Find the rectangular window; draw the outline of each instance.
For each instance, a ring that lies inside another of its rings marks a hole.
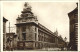
[[[37,36],[36,38],[37,34],[35,32],[35,42],[37,38]]]
[[[22,40],[26,40],[26,33],[22,33]]]
[[[52,42],[55,43],[55,37],[54,37]]]
[[[22,26],[22,40],[26,40],[26,26]]]
[[[19,25],[17,28],[17,33],[19,33],[20,29]]]
[[[35,28],[35,32],[37,30],[36,26]]]
[[[40,35],[38,35],[38,41],[40,41]]]

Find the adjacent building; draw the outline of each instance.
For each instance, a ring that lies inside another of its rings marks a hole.
[[[21,15],[17,17],[19,18],[16,19],[17,24],[16,22],[16,31],[18,39],[17,44],[17,48],[21,50],[22,48],[22,50],[27,49],[36,49],[49,48],[60,47],[64,47],[65,41],[60,37],[58,35],[57,31],[54,33],[38,22],[38,20],[36,16],[34,16],[33,12],[31,10],[31,6],[27,3],[25,3],[24,6],[24,8]]]
[[[6,23],[8,20],[7,19],[3,17],[3,50],[6,50]]]
[[[6,50],[13,50],[17,48],[17,35],[14,33],[6,33]]]
[[[7,19],[3,17],[3,50],[5,51],[6,50],[10,50],[17,49],[17,35],[14,33],[6,33],[6,23],[8,20]]]
[[[69,13],[68,14],[70,22],[70,41],[69,46],[71,50],[76,50],[77,52],[78,46],[78,6],[74,9],[74,10]],[[78,3],[76,4],[78,5]]]

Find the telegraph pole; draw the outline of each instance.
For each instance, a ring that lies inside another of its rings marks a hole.
[[[8,26],[9,30],[9,33],[11,33],[11,28],[13,28],[15,27],[11,27],[10,22],[9,23],[9,28]]]
[[[12,44],[12,38],[10,37],[11,35],[9,37],[10,41],[9,39],[10,50],[12,50],[13,45],[12,47],[13,42]],[[9,35],[11,32],[11,28],[13,28],[15,27],[11,27],[10,22],[9,23],[9,28],[8,26],[9,30]]]
[[[9,34],[10,32],[10,21],[9,23]]]

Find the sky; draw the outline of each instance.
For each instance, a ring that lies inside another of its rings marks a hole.
[[[32,9],[32,13],[33,12],[35,16],[37,16],[39,24],[40,23],[47,28],[53,32],[55,32],[57,30],[58,31],[58,35],[60,35],[64,38],[65,37],[67,37],[67,41],[69,41],[69,20],[68,13],[75,9],[77,5],[76,6],[76,2],[28,2],[30,6],[31,4]],[[6,26],[7,28],[7,32],[10,32],[8,31],[9,23],[10,21],[10,26],[14,28],[11,28],[11,32],[16,32],[16,25],[15,27],[17,17],[18,17],[19,14],[20,16],[22,9],[23,11],[24,5],[25,2],[4,2],[2,3],[3,7],[2,5],[3,12],[3,16],[7,19],[8,19],[8,21],[6,25],[8,26]]]

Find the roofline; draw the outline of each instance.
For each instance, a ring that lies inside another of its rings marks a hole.
[[[68,15],[72,13],[77,10],[78,10],[78,7],[76,7],[76,8],[69,12]]]
[[[3,22],[9,21],[7,19],[3,17]]]

